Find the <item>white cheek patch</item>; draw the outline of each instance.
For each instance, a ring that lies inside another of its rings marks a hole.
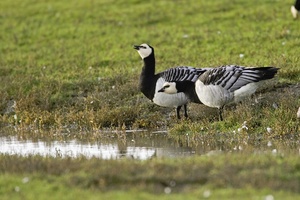
[[[177,84],[173,82],[168,85],[170,85],[169,88],[167,88],[169,94],[176,94],[177,92],[176,85]]]
[[[147,49],[141,48],[139,49],[138,52],[142,59],[146,58],[147,57],[152,53],[152,49],[149,47],[145,48]]]

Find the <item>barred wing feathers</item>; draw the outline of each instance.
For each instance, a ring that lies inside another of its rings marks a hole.
[[[181,66],[179,67],[171,68],[161,73],[161,75],[167,82],[184,81],[189,81],[196,82],[201,74],[202,74],[209,69],[207,68],[197,68],[186,66]]]
[[[279,68],[270,67],[248,68],[243,67],[241,66],[229,65],[227,66],[223,66],[209,70],[208,70],[200,76],[199,80],[205,85],[218,85],[231,92],[232,92],[239,89],[244,86],[250,83],[256,82],[273,78],[277,72]]]

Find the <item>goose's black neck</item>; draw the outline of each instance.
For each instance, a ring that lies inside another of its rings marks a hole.
[[[155,59],[154,52],[152,52],[149,56],[143,59],[144,64],[140,77],[140,89],[143,94],[148,98],[152,100],[154,96],[156,83],[157,77],[155,77]]]
[[[179,81],[181,82],[176,82],[176,88],[178,93],[181,92],[182,92],[188,97],[191,102],[197,103],[201,103],[201,102],[198,97],[195,89],[195,83],[191,81]]]
[[[155,59],[154,52],[152,52],[149,56],[143,59],[144,63],[143,69],[142,70],[142,74],[144,74],[144,76],[154,76],[155,72]]]
[[[191,81],[180,81],[176,82],[176,88],[178,92],[182,92],[184,93],[190,89],[190,88],[194,88],[195,87],[195,83]]]

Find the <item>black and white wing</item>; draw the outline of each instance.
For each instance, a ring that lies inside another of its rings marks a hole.
[[[183,81],[189,81],[196,82],[201,74],[202,74],[210,68],[197,68],[186,66],[178,66],[180,67],[171,68],[163,72],[162,72],[161,76],[168,82]]]
[[[270,79],[274,77],[278,70],[278,68],[270,67],[247,68],[245,67],[233,65],[229,65],[227,66],[223,66],[216,68],[208,70],[200,76],[199,80],[203,82],[203,84],[208,85],[212,84],[213,85],[218,85],[222,87],[227,90],[232,92],[250,83],[257,82],[263,80]]]

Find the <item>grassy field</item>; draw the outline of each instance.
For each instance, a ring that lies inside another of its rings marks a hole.
[[[281,68],[278,78],[277,88],[282,84],[299,82],[300,76],[298,49],[300,41],[298,31],[299,21],[292,20],[288,9],[290,5],[284,2],[260,1],[221,1],[215,2],[195,1],[190,4],[179,1],[140,2],[136,1],[74,1],[70,4],[65,1],[17,1],[12,2],[8,1],[1,1],[1,53],[0,57],[1,85],[0,92],[1,96],[0,109],[5,113],[8,101],[13,98],[17,103],[16,112],[17,121],[11,116],[4,115],[1,120],[4,125],[17,123],[21,129],[28,127],[57,129],[72,124],[79,129],[85,129],[109,127],[120,127],[124,125],[128,128],[142,127],[147,128],[159,128],[167,123],[166,118],[160,113],[164,110],[169,113],[170,109],[163,109],[153,105],[138,91],[137,83],[142,64],[140,58],[131,45],[147,42],[156,48],[157,72],[178,65],[189,65],[197,67],[212,67],[227,64],[237,64],[247,66],[275,66]],[[197,119],[197,113],[190,117]],[[201,113],[201,109],[196,111]],[[294,104],[293,109],[297,108]]]
[[[223,0],[215,1],[193,0],[188,2],[172,0],[161,1],[115,0],[75,1],[57,0],[1,0],[0,5],[0,123],[1,135],[15,134],[28,137],[60,139],[66,137],[92,139],[101,137],[101,129],[151,129],[168,130],[170,137],[180,140],[187,134],[192,135],[195,140],[200,137],[209,137],[217,133],[229,134],[240,129],[246,120],[248,130],[242,130],[241,137],[255,137],[261,135],[269,139],[284,138],[293,135],[299,136],[299,121],[296,117],[297,110],[300,105],[300,45],[299,20],[293,20],[289,9],[293,1],[247,0]],[[211,199],[231,199],[235,194],[238,198],[261,199],[270,194],[279,199],[286,197],[292,199],[299,193],[299,189],[285,188],[285,185],[299,185],[299,155],[288,155],[282,158],[265,156],[251,158],[243,173],[246,179],[238,182],[233,172],[228,179],[237,181],[233,186],[226,182],[218,186],[219,180],[215,178],[211,183],[191,183],[178,177],[187,188],[181,186],[175,194],[165,196],[159,177],[154,177],[155,173],[169,169],[167,163],[172,162],[171,168],[183,174],[193,168],[201,170],[201,166],[216,162],[218,167],[213,164],[208,180],[222,172],[223,166],[244,159],[246,163],[237,163],[240,168],[247,163],[249,155],[225,156],[219,155],[217,159],[194,157],[196,165],[188,164],[185,170],[185,160],[152,160],[144,163],[134,162],[137,172],[140,168],[143,175],[149,173],[154,176],[134,177],[130,182],[126,176],[116,180],[122,183],[114,192],[113,184],[103,187],[109,191],[105,193],[89,179],[94,175],[100,175],[102,171],[93,171],[90,175],[87,169],[96,170],[99,165],[109,165],[116,169],[124,168],[125,176],[129,175],[132,161],[64,160],[1,156],[1,163],[11,163],[1,165],[1,171],[5,174],[0,179],[1,197],[8,199],[29,199],[34,195],[55,199],[55,195],[64,195],[70,189],[75,189],[75,193],[65,195],[70,199],[85,197],[92,199],[102,195],[116,199],[121,197],[143,199],[152,199],[157,196],[167,199],[186,198],[199,199],[206,190],[212,191]],[[224,122],[217,122],[217,110],[205,108],[201,105],[189,104],[190,120],[177,121],[174,117],[175,113],[172,109],[155,106],[138,91],[138,80],[142,65],[141,60],[133,45],[147,42],[155,48],[157,67],[157,72],[178,65],[186,65],[198,67],[213,67],[226,64],[236,64],[246,66],[272,66],[279,67],[280,71],[275,79],[269,82],[252,98],[241,104],[225,109]],[[39,164],[53,167],[74,165],[78,166],[73,174],[66,173],[47,170],[40,170]],[[31,181],[24,187],[37,189],[23,193],[22,185],[20,192],[16,192],[15,184],[21,184],[25,176],[36,181]],[[260,159],[262,169],[266,169],[266,173],[259,174],[258,179],[248,184],[244,181],[251,178],[253,173],[260,173],[260,168],[256,166]],[[262,180],[275,180],[276,186],[267,184],[258,186],[257,182],[266,183]],[[105,183],[111,174],[103,171]],[[11,171],[11,165],[20,167]],[[124,190],[123,184],[132,186]],[[266,131],[269,127],[273,129],[270,133]],[[50,187],[41,188],[44,183]],[[14,101],[16,106],[10,109]]]

